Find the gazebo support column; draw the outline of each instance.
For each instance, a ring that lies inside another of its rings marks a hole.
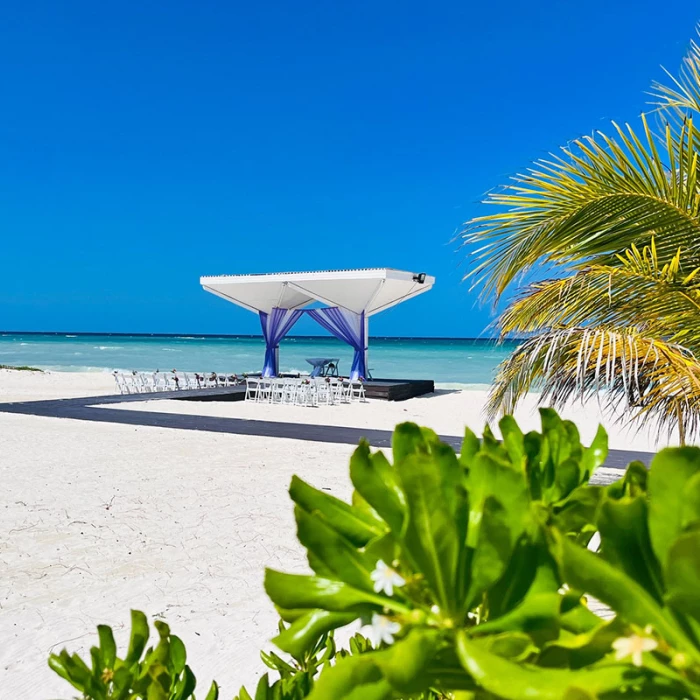
[[[369,380],[370,375],[368,355],[369,335],[369,319],[367,315],[363,313],[364,319],[363,337],[364,341],[364,364],[366,373],[364,378]]]

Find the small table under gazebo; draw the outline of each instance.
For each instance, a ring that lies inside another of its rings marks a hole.
[[[338,366],[339,362],[339,358],[306,358],[306,362],[313,366],[310,377],[319,377],[334,376],[338,378],[339,374]]]

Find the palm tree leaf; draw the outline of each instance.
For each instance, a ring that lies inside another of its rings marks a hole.
[[[616,264],[615,256],[634,243],[645,244],[655,235],[661,258],[671,258],[681,245],[690,259],[700,265],[700,192],[695,185],[695,176],[679,178],[677,172],[688,173],[697,169],[696,153],[688,142],[691,124],[675,136],[667,126],[665,150],[660,154],[646,120],[643,116],[643,138],[638,137],[631,127],[624,128],[614,125],[618,140],[599,134],[598,139],[588,138],[575,141],[571,147],[563,150],[563,157],[540,163],[526,174],[518,175],[504,191],[491,194],[485,202],[503,208],[498,213],[475,218],[465,224],[461,234],[464,245],[479,246],[470,256],[471,269],[467,276],[484,288],[484,294],[494,294],[497,299],[515,278],[541,262]]]
[[[690,48],[683,60],[678,77],[665,70],[667,77],[672,81],[670,85],[654,82],[652,86],[652,95],[658,108],[665,112],[674,111],[678,112],[682,120],[688,112],[700,113],[700,47],[695,41],[691,41]]]
[[[512,413],[520,399],[530,390],[541,390],[540,403],[560,408],[575,400],[587,401],[595,397],[607,414],[621,419],[626,413],[640,428],[651,423],[670,433],[679,428],[683,439],[686,433],[697,433],[700,422],[700,365],[693,355],[683,347],[625,329],[598,327],[553,330],[524,341],[508,359],[501,364],[487,404],[487,414],[491,420],[503,413]]]
[[[700,267],[686,272],[681,267],[681,250],[665,265],[659,262],[655,245],[640,249],[633,247],[620,257],[620,266],[596,265],[582,269],[569,278],[548,280],[530,285],[503,313],[499,320],[500,334],[520,336],[548,329],[577,326],[583,327],[606,326],[634,328],[649,335],[664,338],[672,343],[682,343],[692,350],[700,351]]]

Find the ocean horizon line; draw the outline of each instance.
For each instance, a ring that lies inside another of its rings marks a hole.
[[[69,331],[32,331],[0,330],[0,335],[7,336],[23,335],[28,336],[85,337],[119,337],[150,338],[201,339],[216,339],[220,338],[233,339],[262,339],[262,334],[222,334],[200,333],[140,333],[118,332],[91,332]],[[370,340],[402,340],[413,341],[418,340],[441,341],[468,341],[478,343],[498,344],[502,342],[520,342],[520,338],[509,338],[505,340],[489,336],[476,337],[444,336],[394,336],[370,335]],[[336,340],[331,336],[327,335],[295,335],[291,334],[282,339]]]

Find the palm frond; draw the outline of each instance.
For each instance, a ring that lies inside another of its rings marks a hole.
[[[667,339],[670,343],[682,343],[692,350],[700,350],[700,267],[683,270],[681,250],[667,263],[660,262],[653,239],[651,245],[639,249],[633,245],[619,260],[619,266],[595,265],[582,269],[569,278],[549,280],[532,284],[504,311],[499,320],[501,334],[521,335],[564,327],[582,327],[603,326],[634,328],[646,334]]]
[[[597,140],[589,137],[575,141],[560,157],[538,163],[525,174],[517,175],[504,191],[491,194],[485,202],[502,208],[498,213],[475,218],[465,223],[461,235],[464,245],[477,246],[470,256],[471,269],[467,275],[475,285],[483,285],[483,294],[498,298],[515,278],[542,262],[616,264],[615,256],[633,244],[644,245],[655,235],[661,259],[670,259],[681,245],[689,258],[700,266],[700,191],[696,185],[697,153],[689,142],[690,122],[676,134],[667,126],[665,144],[658,144],[643,116],[643,134],[639,137],[632,128],[614,125],[617,137],[613,139],[599,132]]]
[[[540,403],[560,408],[575,400],[586,401],[596,397],[605,412],[620,418],[625,415],[637,423],[638,428],[651,424],[669,433],[678,428],[682,439],[688,434],[697,434],[700,427],[700,364],[690,352],[683,347],[631,331],[599,327],[553,330],[526,340],[500,367],[486,407],[490,420],[501,414],[513,412],[519,400],[531,389],[540,389]]]
[[[691,41],[689,49],[683,60],[678,78],[668,71],[665,71],[670,81],[669,85],[654,81],[652,85],[652,95],[658,108],[666,112],[670,111],[677,112],[683,118],[689,113],[700,113],[700,47],[695,41]]]

